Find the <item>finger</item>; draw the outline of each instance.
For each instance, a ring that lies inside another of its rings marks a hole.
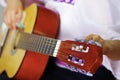
[[[95,35],[91,38],[95,41],[98,42],[103,43],[103,39],[98,35]]]
[[[12,28],[10,17],[8,13],[5,13],[4,16],[4,21],[6,25],[10,28]]]
[[[102,44],[103,44],[104,40],[98,35],[94,34],[92,34],[88,35],[85,39],[86,40],[93,40]]]
[[[11,23],[14,30],[16,30],[16,13],[17,12],[13,11],[11,13],[11,18],[12,22],[11,20],[12,23]]]
[[[87,36],[86,35],[85,40],[93,40],[93,36],[96,36],[93,34],[91,34]]]
[[[20,22],[22,18],[22,16],[23,10],[19,9],[17,15],[17,22]]]

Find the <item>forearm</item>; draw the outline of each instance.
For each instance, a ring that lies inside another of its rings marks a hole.
[[[110,59],[117,60],[119,59],[120,61],[120,40],[105,40],[105,44],[106,48],[104,52],[104,54],[108,56]]]

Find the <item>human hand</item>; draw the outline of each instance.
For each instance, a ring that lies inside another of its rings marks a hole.
[[[22,16],[23,9],[23,5],[21,0],[6,0],[7,5],[4,12],[4,21],[9,28],[12,29],[16,30],[17,29],[16,24],[17,23],[21,20]]]
[[[91,34],[87,36],[86,36],[85,40],[93,40],[100,43],[102,46],[104,55],[106,52],[107,54],[108,49],[106,44],[107,44],[106,40],[105,40],[100,36],[95,34]]]
[[[105,40],[101,37],[99,35],[93,34],[88,35],[85,39],[86,40],[93,40],[98,42],[102,45],[103,53],[103,54],[107,55],[110,59],[115,60],[120,60],[120,40]]]

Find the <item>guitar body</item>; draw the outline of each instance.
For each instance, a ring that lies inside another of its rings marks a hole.
[[[0,74],[5,71],[7,73],[8,77],[13,78],[19,80],[39,80],[42,75],[46,67],[49,57],[50,56],[56,57],[60,60],[63,61],[62,66],[69,68],[71,70],[75,70],[80,72],[89,76],[92,76],[97,70],[102,63],[103,56],[102,55],[102,45],[97,42],[91,41],[93,40],[87,41],[83,40],[77,41],[73,41],[69,40],[63,41],[55,39],[55,38],[57,35],[59,24],[59,15],[56,13],[42,6],[38,6],[35,4],[33,4],[31,5],[25,9],[25,16],[22,20],[23,25],[20,25],[24,27],[24,28],[19,29],[17,33],[17,31],[10,30],[7,32],[7,36],[5,33],[7,27],[4,24],[2,30],[0,30],[0,52],[1,50],[0,57]],[[6,37],[4,39],[4,33]]]
[[[40,54],[36,54],[35,52],[23,50],[24,49],[15,49],[14,51],[14,37],[16,32],[11,30],[8,33],[6,41],[1,54],[0,61],[0,75],[4,70],[7,73],[8,77],[13,78],[14,76],[14,78],[22,80],[23,79],[30,80],[28,79],[37,80],[41,77],[44,70],[47,64],[49,57],[50,56]],[[24,21],[24,32],[32,34],[42,35],[54,38],[57,36],[57,32],[59,24],[59,15],[54,12],[45,8],[42,6],[37,6],[36,4],[32,4],[27,8],[25,10],[26,15]]]

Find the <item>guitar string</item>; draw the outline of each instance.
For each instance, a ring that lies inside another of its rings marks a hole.
[[[29,34],[31,35],[24,33],[22,33],[21,37],[18,43],[17,47],[23,48],[34,51],[39,52],[46,53],[46,54],[50,53],[51,56],[53,52],[57,41],[56,39],[49,38],[41,36],[37,36],[32,34],[33,35]],[[43,44],[44,43],[46,44]]]
[[[22,47],[26,49],[32,50],[36,52],[41,52],[45,54],[45,53],[50,55],[53,56],[53,52],[55,48],[55,46],[57,42],[57,40],[55,39],[49,38],[42,36],[33,35],[29,34],[31,35],[24,33],[23,32],[18,43],[18,47]],[[59,53],[62,54],[64,53],[60,51]],[[83,56],[82,56],[83,58],[85,57]],[[84,63],[86,64],[85,61]],[[63,47],[65,47],[64,45]]]
[[[55,48],[57,41],[57,39],[48,38],[43,36],[32,35],[30,34],[22,33],[22,34],[19,41],[17,47],[18,45],[18,49],[19,47],[27,50],[31,50],[37,52],[39,52],[45,54],[50,54],[48,55],[53,56],[53,52]],[[64,53],[60,51],[59,50],[59,54],[63,55],[62,54]],[[69,53],[64,54],[67,55],[69,55]],[[63,47],[65,47],[64,45]],[[83,55],[82,57],[84,57]]]
[[[32,34],[22,32],[21,35],[18,46],[19,47],[24,49],[33,51],[37,52],[41,52],[47,54],[53,55],[53,51],[55,50],[56,44],[58,40],[56,39],[51,38],[43,36]],[[61,47],[67,48],[68,47],[64,45],[64,46]]]

